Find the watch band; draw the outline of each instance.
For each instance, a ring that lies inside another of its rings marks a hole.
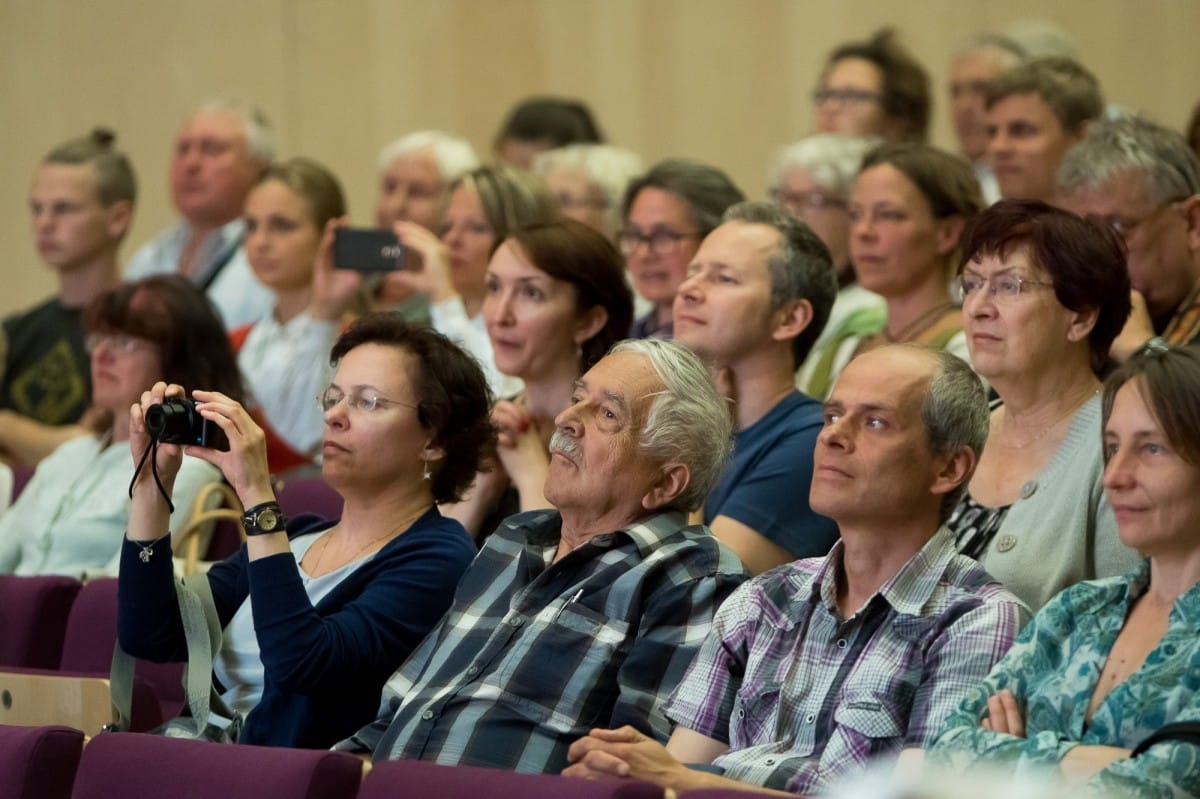
[[[263,535],[283,531],[287,521],[278,503],[273,500],[253,506],[247,510],[242,517],[243,527],[247,536]]]

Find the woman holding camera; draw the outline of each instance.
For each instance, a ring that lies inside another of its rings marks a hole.
[[[83,313],[87,347],[90,352],[93,415],[98,422],[89,433],[64,442],[42,461],[22,494],[0,520],[0,573],[81,575],[114,572],[129,514],[128,488],[134,470],[128,459],[129,404],[137,400],[145,386],[157,381],[211,385],[232,397],[241,397],[241,385],[224,328],[204,293],[179,276],[158,276],[121,284],[99,296]],[[170,530],[183,530],[199,489],[220,477],[216,469],[195,458],[184,458],[178,469],[175,511],[170,520]]]
[[[286,524],[270,487],[263,431],[239,403],[219,391],[194,391],[199,414],[227,434],[230,450],[188,448],[189,452],[219,467],[246,507],[247,544],[207,573],[224,638],[213,667],[227,706],[246,717],[239,741],[252,744],[325,748],[375,718],[383,684],[448,607],[458,580],[476,552],[462,525],[439,514],[435,503],[455,500],[472,481],[482,449],[492,441],[487,384],[477,362],[450,341],[428,328],[409,327],[398,313],[379,313],[361,317],[336,340],[330,357],[338,364],[332,381],[317,400],[324,413],[322,476],[344,499],[343,513],[335,524],[303,517]],[[171,568],[167,503],[181,460],[180,446],[159,443],[155,457],[161,487],[148,467],[135,480],[128,538],[122,552],[119,628],[120,645],[133,655],[157,661],[186,659],[186,643]],[[159,382],[128,411],[134,458],[150,444],[144,420],[147,408],[184,393],[183,387]]]

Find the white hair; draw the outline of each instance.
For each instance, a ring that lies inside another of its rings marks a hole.
[[[215,113],[233,113],[242,120],[247,151],[251,157],[266,164],[270,164],[275,156],[275,148],[274,135],[268,118],[258,107],[241,99],[229,97],[213,98],[201,104],[191,115]]]
[[[535,157],[531,170],[544,179],[555,168],[582,170],[589,182],[600,189],[607,201],[605,216],[606,229],[614,235],[621,223],[621,200],[629,182],[643,171],[641,159],[633,152],[627,149],[604,144],[575,144],[542,152]]]
[[[382,148],[378,156],[377,164],[380,172],[385,172],[396,158],[402,155],[427,150],[431,152],[443,181],[449,183],[479,166],[479,161],[471,144],[465,139],[437,130],[426,130],[410,133],[395,140]]]
[[[880,137],[862,137],[825,133],[813,135],[781,149],[776,153],[768,170],[767,186],[773,190],[779,187],[786,173],[794,169],[804,169],[808,171],[812,180],[823,188],[835,193],[844,200],[849,201],[854,181],[865,155],[882,142]]]

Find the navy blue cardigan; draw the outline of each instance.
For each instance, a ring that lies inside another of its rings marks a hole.
[[[383,685],[450,606],[457,583],[477,551],[460,523],[445,518],[434,508],[333,588],[314,608],[307,596],[293,554],[287,552],[249,562],[245,548],[210,569],[209,578],[222,629],[245,600],[249,598],[266,676],[261,701],[245,718],[240,743],[325,749],[375,719]],[[119,578],[118,636],[123,648],[133,656],[159,662],[187,660],[186,643],[173,583],[172,563],[167,546],[156,546],[148,563],[140,561],[141,547],[126,539],[122,551]],[[308,515],[289,523],[289,538],[329,528],[333,524]]]

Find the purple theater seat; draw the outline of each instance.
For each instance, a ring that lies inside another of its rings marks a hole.
[[[342,516],[343,498],[319,477],[284,480],[278,492],[278,502],[288,517],[294,517],[306,513],[315,514],[327,520],[337,520]]]
[[[444,766],[426,762],[401,760],[376,763],[363,782],[357,799],[393,799],[397,797],[434,797],[442,799],[551,799],[663,799],[664,789],[650,783],[630,780],[590,780],[552,775],[520,774],[504,770],[466,766]]]
[[[64,576],[26,576],[0,575],[0,668],[10,667],[54,669],[59,667],[69,612],[81,588],[80,580]]]
[[[79,762],[84,737],[82,732],[66,727],[53,726],[43,727],[20,727],[0,725],[0,795],[8,799],[68,799]]]
[[[288,799],[353,799],[361,777],[362,763],[358,758],[339,752],[207,743],[134,733],[106,733],[93,738],[83,752],[71,799],[110,799],[116,797],[212,797],[222,799],[265,799],[279,796]]]
[[[62,649],[61,670],[75,673],[108,675],[117,634],[117,578],[101,578],[91,580],[83,586],[70,613]],[[183,663],[155,663],[138,660],[135,669],[134,702],[131,727],[136,731],[151,729],[164,721],[180,714],[185,698],[182,683]]]

